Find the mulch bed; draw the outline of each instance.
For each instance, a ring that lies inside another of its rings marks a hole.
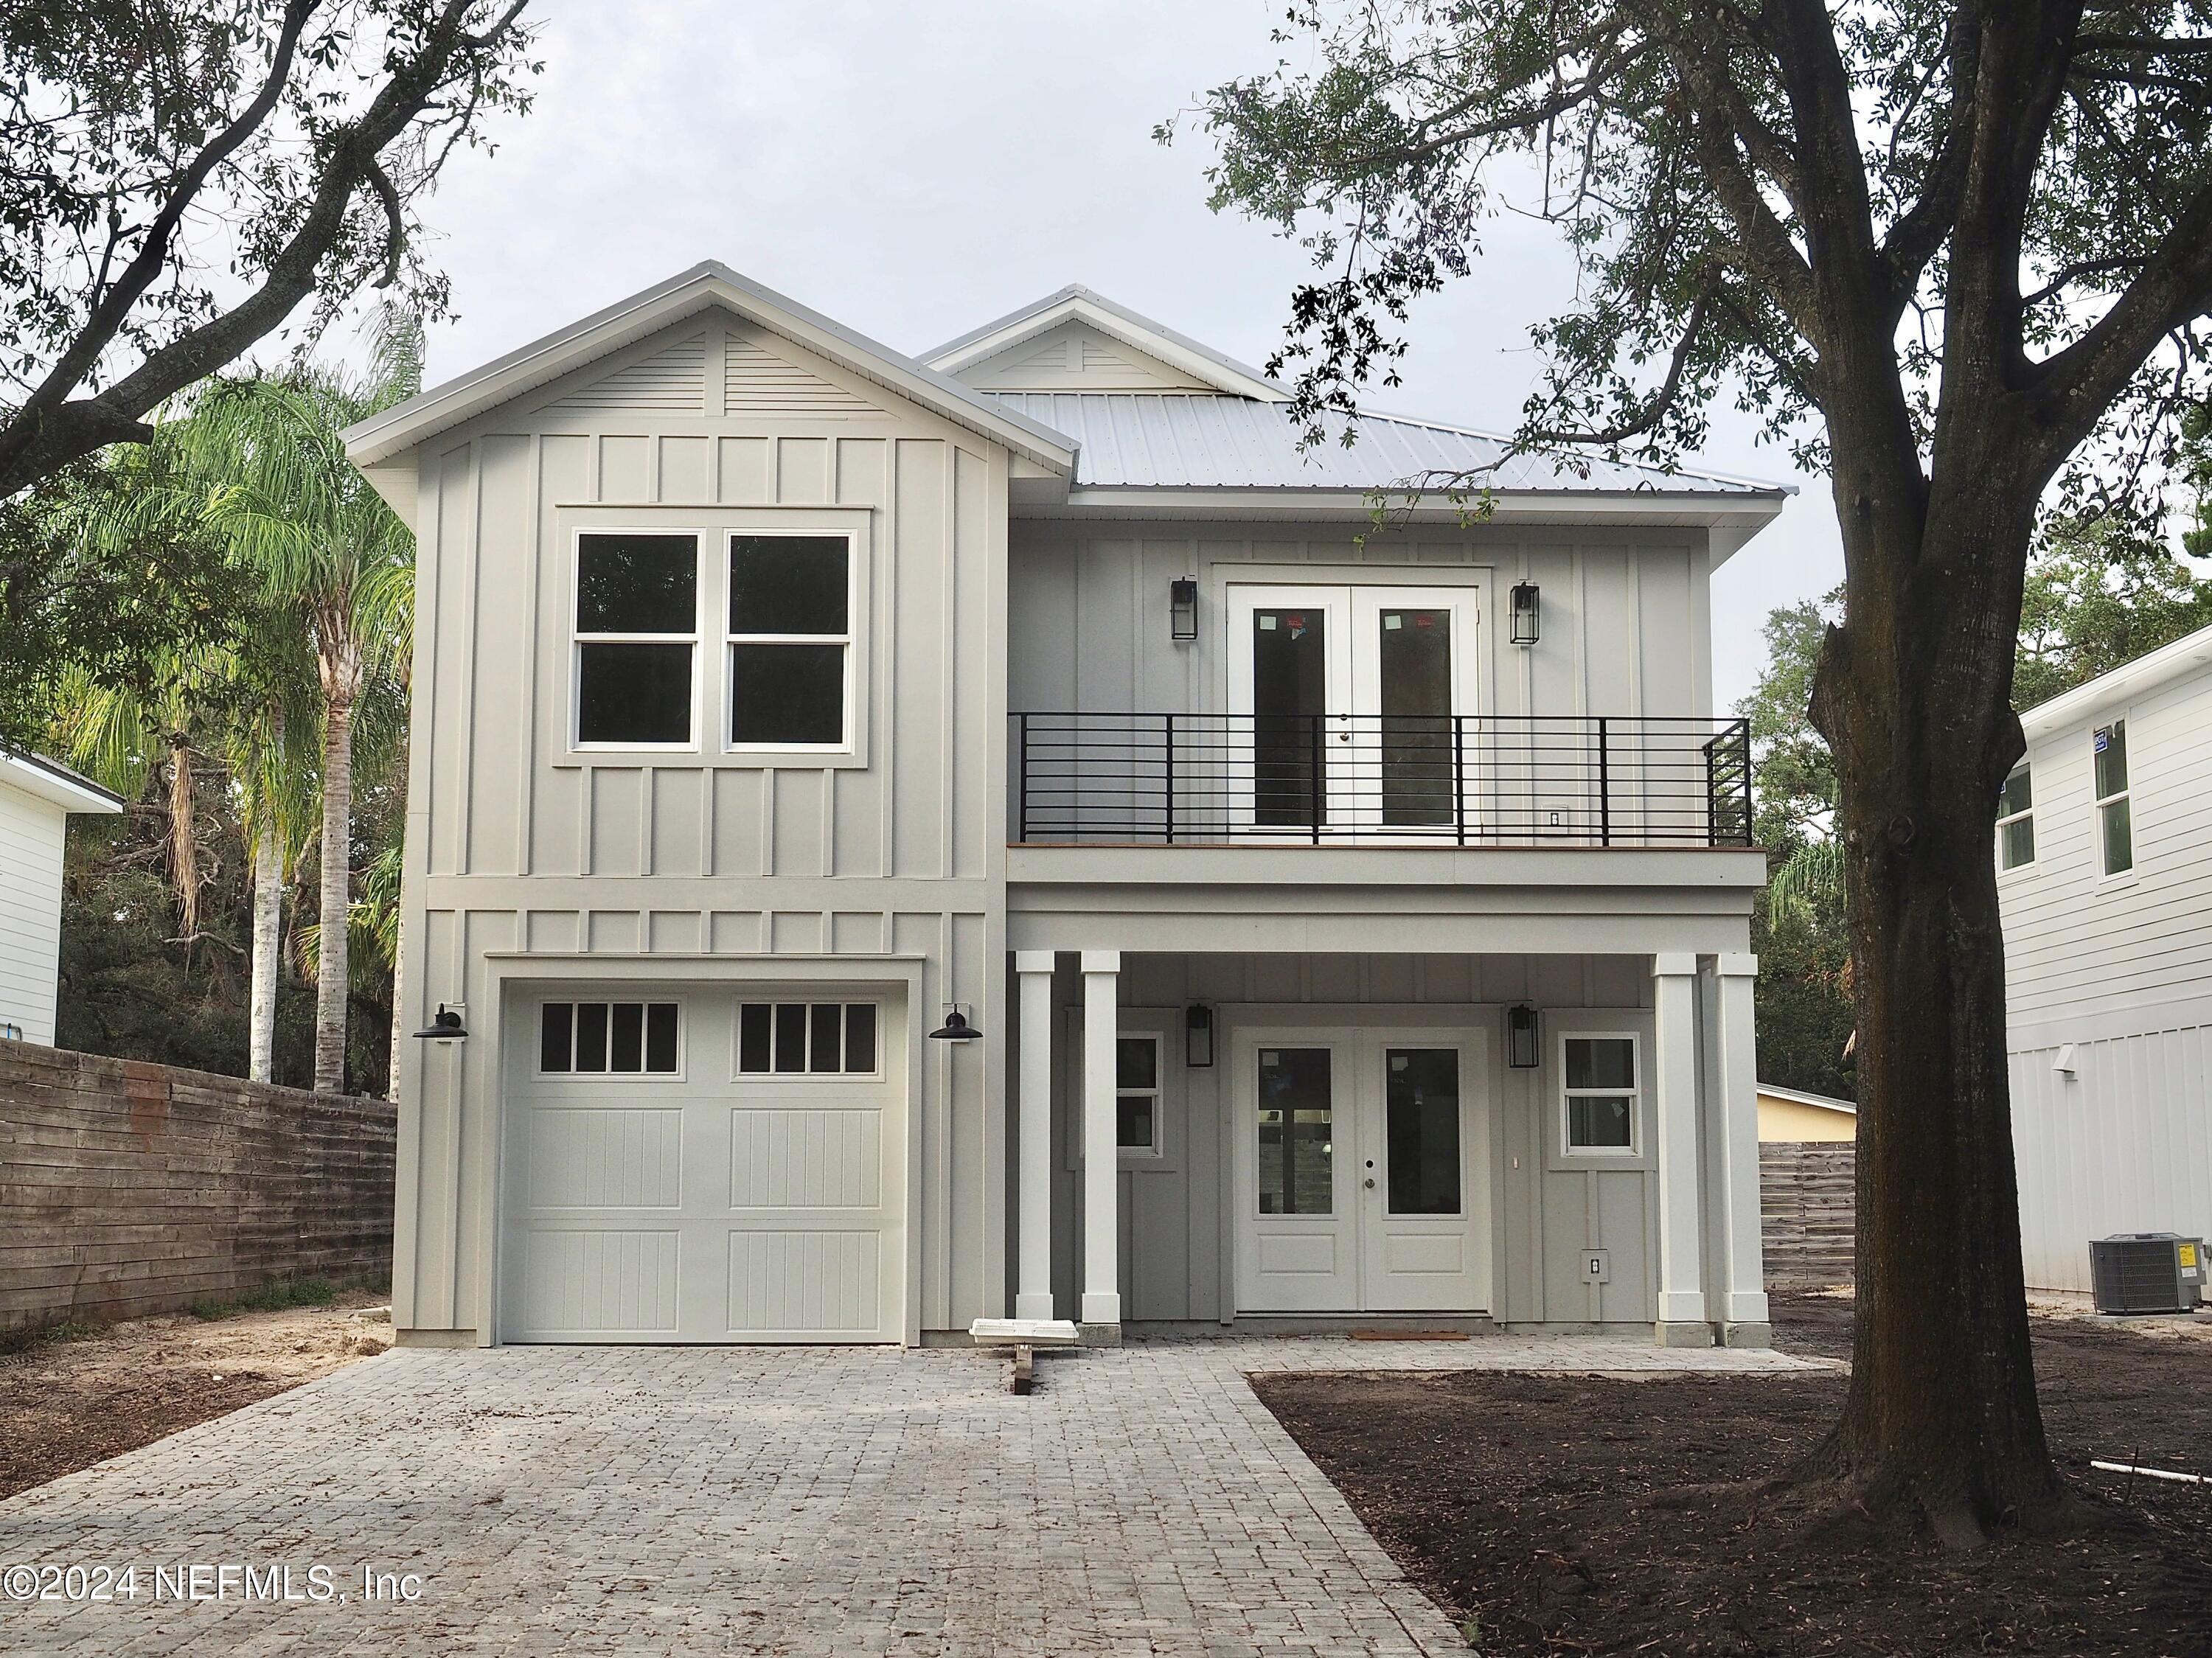
[[[1840,1522],[1828,1508],[1757,1491],[1818,1444],[1838,1415],[1847,1380],[1840,1374],[1621,1379],[1445,1373],[1279,1374],[1255,1376],[1252,1385],[1402,1568],[1490,1655],[1775,1655],[2038,1654],[2059,1658],[2197,1658],[2212,1649],[2212,1489],[2094,1473],[2091,1458],[2212,1473],[2212,1341],[2154,1338],[2082,1323],[2038,1322],[2038,1369],[2054,1455],[2082,1495],[2088,1524],[2071,1536],[2002,1541],[1972,1555],[1945,1555],[1909,1528]],[[1848,1303],[1778,1301],[1778,1339],[1796,1351],[1848,1352]]]

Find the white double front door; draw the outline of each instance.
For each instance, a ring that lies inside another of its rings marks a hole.
[[[1491,1284],[1486,1046],[1482,1032],[1418,1028],[1245,1029],[1232,1044],[1236,1181],[1242,1228],[1237,1247],[1239,1312],[1477,1312],[1488,1310]]]

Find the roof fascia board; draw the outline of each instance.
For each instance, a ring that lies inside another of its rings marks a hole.
[[[2085,722],[2110,707],[2159,689],[2212,663],[2212,627],[2186,635],[2052,699],[2021,716],[2024,733],[2031,741],[2053,735],[2076,723]]]
[[[1644,491],[1501,492],[1491,498],[1490,511],[1477,522],[1650,525],[1743,531],[1739,546],[1778,516],[1785,499],[1779,494],[1662,494]],[[1196,488],[1131,487],[1073,488],[1058,515],[1142,518],[1307,519],[1371,519],[1376,508],[1374,491],[1334,489],[1252,489],[1232,486]],[[1466,516],[1456,507],[1440,501],[1437,506],[1390,507],[1390,516],[1423,524],[1460,524]]]
[[[1079,320],[1119,343],[1141,351],[1224,393],[1269,403],[1287,401],[1286,393],[1268,380],[1160,325],[1085,293],[1066,294],[987,327],[987,331],[951,343],[926,359],[930,367],[949,375],[1012,349],[1070,319]]]
[[[1076,448],[1064,434],[1015,411],[1000,408],[946,376],[842,326],[711,260],[347,429],[348,457],[364,470],[694,314],[720,307],[1054,471],[1073,471]]]
[[[0,750],[0,780],[21,792],[70,812],[114,814],[125,810],[122,797],[44,758]]]

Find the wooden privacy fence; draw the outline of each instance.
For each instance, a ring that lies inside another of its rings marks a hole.
[[[1764,1254],[1766,1278],[1771,1284],[1838,1284],[1851,1283],[1854,1273],[1855,1206],[1855,1148],[1851,1143],[1767,1143],[1760,1145]]]
[[[0,1041],[0,1330],[68,1319],[103,1321],[187,1308],[276,1282],[312,1278],[385,1280],[391,1271],[397,1112],[389,1101],[315,1094],[231,1078]]]

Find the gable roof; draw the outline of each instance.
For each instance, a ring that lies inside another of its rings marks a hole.
[[[1784,1088],[1762,1082],[1757,1084],[1757,1092],[1761,1096],[1825,1110],[1856,1116],[1856,1108],[1854,1102],[1815,1093]]]
[[[0,743],[0,781],[70,812],[112,813],[123,811],[127,805],[120,795],[44,756]]]
[[[344,432],[349,459],[365,471],[393,459],[416,445],[695,313],[719,306],[854,373],[1009,448],[1052,472],[1072,473],[1076,456],[1065,437],[991,401],[940,372],[906,356],[742,276],[718,260],[707,261],[356,424]]]
[[[2055,734],[2073,723],[2085,720],[2110,707],[2158,688],[2212,664],[2212,626],[2186,635],[2144,655],[2048,700],[2021,716],[2024,732],[2031,741]]]
[[[1004,353],[1071,319],[1081,320],[1109,337],[1157,358],[1222,393],[1270,403],[1287,401],[1288,392],[1263,373],[1079,284],[1071,284],[926,352],[921,361],[949,375]]]

